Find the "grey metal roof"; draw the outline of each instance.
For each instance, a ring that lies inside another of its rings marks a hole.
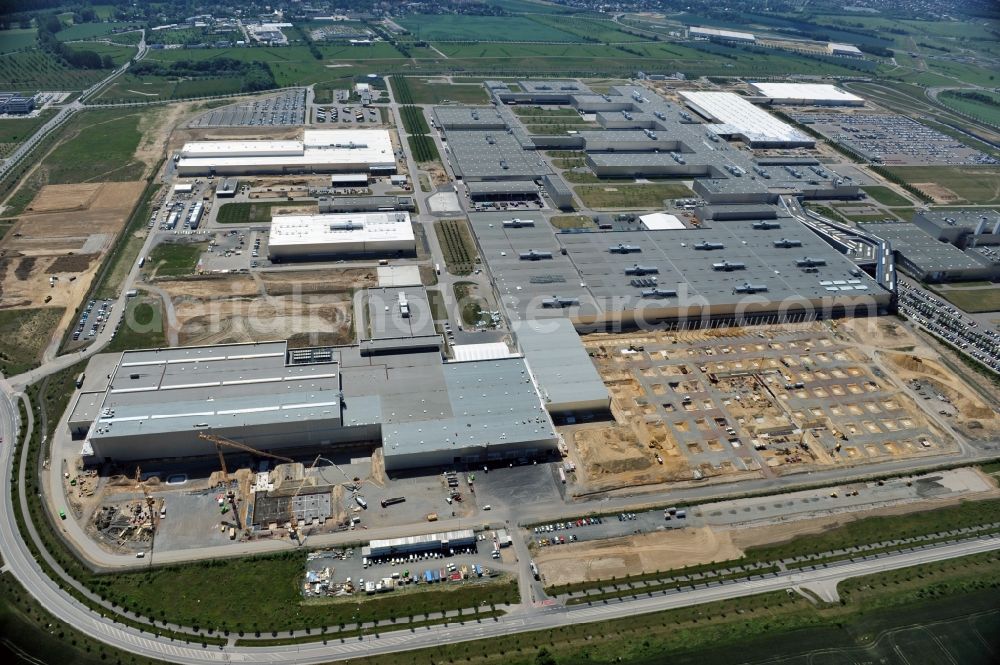
[[[524,149],[514,136],[503,131],[466,131],[451,131],[447,133],[447,145],[452,157],[452,163],[457,175],[467,179],[485,179],[489,178],[515,180],[533,179],[551,173],[551,169],[542,156],[533,151]]]
[[[900,253],[905,259],[926,272],[970,270],[983,270],[987,265],[952,245],[938,240],[913,223],[859,223],[860,228],[890,242],[893,250]]]
[[[499,181],[495,182],[487,181],[471,181],[466,184],[470,194],[494,194],[509,193],[513,194],[536,193],[539,189],[533,180],[514,180],[512,181]]]
[[[608,391],[585,349],[572,323],[566,319],[548,319],[543,321],[523,321],[515,324],[512,331],[545,400],[550,409],[554,406],[565,405],[572,409],[572,404],[610,400]]]
[[[987,233],[991,232],[992,228],[1000,222],[1000,211],[993,209],[975,210],[921,211],[916,214],[930,225],[943,229],[958,228],[974,231],[985,216]]]
[[[419,285],[408,287],[391,287],[366,289],[362,293],[366,318],[365,329],[359,332],[360,337],[373,340],[423,337],[436,335],[432,313],[425,289]],[[402,309],[404,302],[406,307],[405,316]]]
[[[433,111],[437,124],[445,129],[458,128],[469,128],[506,130],[506,122],[497,109],[491,106],[435,106]]]

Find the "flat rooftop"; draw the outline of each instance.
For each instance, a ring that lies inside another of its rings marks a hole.
[[[217,428],[261,424],[278,421],[340,418],[339,355],[333,350],[316,362],[297,364],[283,342],[178,348],[124,352],[102,401],[97,426],[91,429],[90,438],[160,433],[193,428]]]
[[[374,166],[395,165],[395,156],[389,132],[383,129],[356,129],[352,130],[304,130],[302,141],[292,140],[224,140],[187,142],[181,149],[177,168],[182,171],[203,168],[209,168],[213,165],[244,166],[280,165],[294,167],[346,164],[370,164]]]
[[[831,84],[774,82],[750,82],[751,88],[760,95],[777,100],[799,100],[807,102],[842,103],[844,104],[855,105],[864,103],[864,99]]]
[[[810,136],[764,111],[737,94],[728,92],[680,91],[680,95],[690,107],[704,117],[712,121],[708,128],[720,135],[726,136],[731,135],[740,137],[752,144],[779,144],[811,146],[816,142]]]
[[[387,212],[367,212],[306,215],[280,215],[272,218],[269,240],[269,248],[306,247],[313,245],[326,245],[407,241],[414,242],[414,233],[408,212],[401,211]]]
[[[426,291],[422,286],[408,286],[365,289],[362,293],[367,317],[367,329],[358,334],[365,339],[401,339],[436,335],[433,318]]]
[[[914,224],[902,223],[864,223],[858,225],[861,229],[890,242],[892,249],[902,254],[905,259],[927,272],[971,270],[981,270],[988,267],[987,263],[979,260],[949,243],[940,241]]]
[[[593,315],[615,318],[621,313],[653,306],[661,307],[726,308],[740,304],[748,294],[739,291],[746,283],[766,289],[751,294],[758,302],[815,301],[826,298],[851,299],[870,297],[882,298],[888,295],[868,276],[803,225],[787,215],[768,220],[767,228],[755,228],[756,219],[717,222],[706,228],[648,231],[554,233],[549,225],[533,213],[518,213],[518,217],[535,219],[535,226],[505,227],[502,222],[511,215],[502,213],[472,213],[469,218],[504,305],[514,321],[565,315],[563,309],[545,306],[546,299],[563,298],[578,302],[570,307],[584,320]],[[648,289],[667,289],[677,292],[674,296],[654,297],[642,296]],[[551,258],[524,261],[520,255],[532,251],[551,254]],[[644,274],[629,274],[637,264],[649,270]],[[611,252],[620,245],[635,249],[627,253]],[[720,270],[715,266],[726,262],[742,265]],[[705,242],[714,246],[710,249],[699,249]]]
[[[577,405],[608,404],[609,393],[601,377],[597,371],[571,321],[567,319],[548,319],[543,321],[520,321],[513,328],[513,332],[542,394],[542,398],[549,407],[572,409]]]
[[[454,130],[447,133],[447,145],[452,157],[452,163],[457,175],[465,179],[480,179],[487,178],[517,180],[534,179],[553,172],[542,156],[533,150],[525,150],[515,137],[501,130],[493,131]]]

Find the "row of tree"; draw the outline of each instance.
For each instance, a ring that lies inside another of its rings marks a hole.
[[[215,58],[206,60],[180,60],[169,63],[146,60],[135,62],[129,71],[136,76],[148,75],[166,77],[209,78],[238,78],[242,80],[241,91],[250,92],[276,88],[277,84],[270,66],[266,62],[237,60],[230,58]]]
[[[37,32],[37,40],[39,48],[50,53],[69,67],[77,69],[112,69],[115,65],[113,60],[108,54],[103,56],[92,50],[71,48],[57,39],[56,34],[63,26],[59,18],[53,15],[40,22]]]

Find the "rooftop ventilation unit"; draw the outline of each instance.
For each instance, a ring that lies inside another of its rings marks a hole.
[[[502,223],[505,228],[511,228],[534,227],[534,221],[529,219],[522,219],[517,218],[510,220],[504,220]]]
[[[674,152],[669,153],[673,159],[678,163],[682,165],[686,164],[686,160],[678,153]]]
[[[706,132],[706,137],[713,142],[717,142],[716,143],[720,141],[719,137],[714,133],[710,131]]]
[[[636,264],[631,267],[625,269],[625,274],[628,275],[641,276],[653,274],[658,274],[659,270],[658,267],[652,266],[643,266]]]
[[[550,298],[546,298],[542,300],[542,308],[565,308],[579,305],[579,299],[574,298],[554,296]]]
[[[641,297],[646,298],[661,298],[676,297],[677,293],[676,290],[661,288],[654,288],[650,289],[644,289],[641,293]]]
[[[804,268],[809,268],[826,265],[826,259],[815,259],[810,257],[806,257],[803,259],[796,261],[796,266]]]
[[[409,318],[410,313],[409,309],[409,305],[404,292],[398,292],[398,303],[400,311],[402,318]]]
[[[778,240],[774,241],[774,247],[779,248],[785,248],[802,247],[802,241],[798,240],[783,238]]]
[[[752,223],[752,228],[756,230],[771,230],[780,228],[780,224],[776,222],[766,221],[760,221]]]
[[[761,167],[757,166],[758,167],[754,167],[754,171],[761,177],[765,179],[770,179],[771,177],[767,171]]]
[[[749,282],[745,282],[733,288],[733,293],[743,293],[752,294],[760,292],[765,292],[769,289],[764,285],[756,285]]]
[[[631,280],[630,281],[630,285],[634,287],[643,288],[657,287],[657,282],[655,278],[636,278]]]
[[[610,253],[620,254],[639,253],[641,252],[641,248],[636,246],[625,244],[620,244],[610,247],[609,250]]]
[[[726,170],[736,177],[742,177],[745,172],[740,168],[734,165],[726,165]]]
[[[705,251],[718,250],[724,249],[724,245],[722,243],[703,241],[694,245],[694,250],[701,250]]]
[[[509,170],[509,166],[506,160],[500,160],[500,165],[501,169],[505,170]]]
[[[654,111],[654,116],[661,120],[666,120],[666,115],[661,111]]]
[[[693,120],[692,116],[688,113],[684,111],[680,111],[679,113],[682,119],[687,122],[693,122]]]
[[[535,261],[546,259],[552,259],[553,257],[552,253],[547,251],[540,251],[532,249],[527,252],[522,252],[519,256],[520,260]]]
[[[491,135],[486,135],[486,140],[489,145],[494,145],[496,142],[495,138]]]
[[[730,262],[725,260],[721,262],[713,264],[713,270],[728,272],[747,269],[746,268],[745,264],[741,262]]]
[[[649,129],[645,129],[643,130],[646,135],[646,136],[652,140],[658,140],[657,134],[651,130]]]

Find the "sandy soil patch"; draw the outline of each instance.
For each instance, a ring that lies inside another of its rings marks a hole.
[[[623,577],[630,574],[651,573],[687,566],[739,558],[744,552],[732,542],[728,532],[718,532],[708,527],[679,529],[591,542],[586,541],[542,549],[533,557],[543,575],[546,586]]]
[[[46,185],[42,187],[32,202],[26,209],[26,213],[40,213],[88,209],[92,203],[97,194],[103,187],[103,183],[82,183],[76,184]]]
[[[268,295],[286,295],[296,293],[332,293],[378,286],[377,271],[373,268],[346,268],[342,269],[290,271],[270,271],[261,273],[261,277]]]
[[[959,202],[964,200],[953,191],[937,183],[929,182],[925,183],[912,183],[913,186],[932,198],[937,203],[942,204]]]

